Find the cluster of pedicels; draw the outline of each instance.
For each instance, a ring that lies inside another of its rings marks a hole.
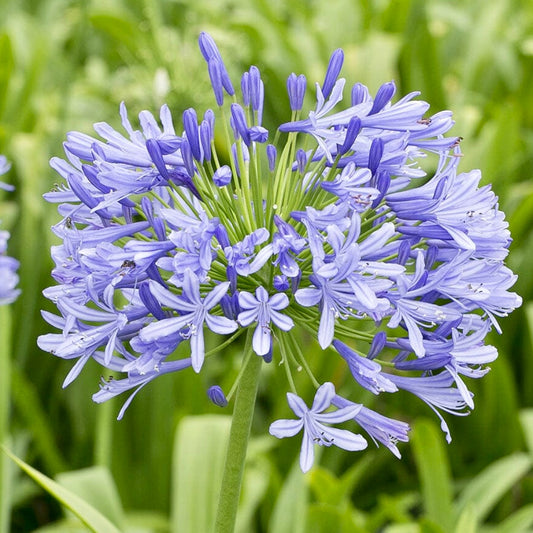
[[[0,230],[0,305],[8,304],[14,301],[17,297],[20,291],[17,287],[19,279],[17,274],[17,270],[19,265],[18,261],[11,257],[6,255],[7,249],[7,245],[10,235],[8,231]],[[10,168],[10,165],[5,157],[0,154],[0,176],[8,172]],[[0,190],[12,191],[15,187],[0,181]]]
[[[59,357],[76,361],[63,385],[71,383],[91,358],[119,377],[103,381],[93,399],[99,403],[126,391],[133,391],[120,412],[119,419],[137,392],[157,377],[191,367],[198,374],[213,354],[205,350],[204,331],[227,336],[216,349],[217,354],[247,330],[249,334],[243,361],[259,356],[268,364],[274,357],[285,370],[289,389],[287,400],[297,418],[273,422],[269,433],[282,439],[304,430],[300,464],[305,472],[313,465],[314,444],[361,451],[368,443],[362,435],[330,426],[353,419],[372,439],[399,456],[398,441],[408,441],[409,426],[349,400],[363,388],[375,395],[405,390],[420,398],[437,413],[449,441],[449,431],[439,411],[465,415],[474,403],[463,379],[483,377],[497,350],[483,342],[488,332],[522,301],[509,290],[517,278],[503,263],[511,238],[491,186],[480,186],[481,172],[458,173],[460,138],[443,136],[454,125],[449,110],[426,116],[429,106],[413,92],[393,103],[395,83],[384,83],[372,98],[364,84],[354,84],[344,109],[335,109],[343,98],[345,79],[338,78],[343,61],[342,49],[332,53],[323,84],[316,84],[316,107],[305,116],[302,110],[307,86],[305,75],[290,74],[287,85],[292,118],[272,132],[263,127],[264,84],[255,65],[241,76],[240,92],[234,88],[214,40],[204,32],[198,38],[218,107],[199,116],[194,108],[183,111],[181,127],[177,134],[168,106],[160,108],[160,123],[146,110],[139,114],[140,130],[131,125],[124,104],[119,107],[125,135],[104,122],[93,125],[100,139],[70,131],[64,146],[68,161],[53,157],[51,165],[66,181],[44,196],[57,204],[61,220],[52,230],[63,242],[52,248],[54,285],[43,293],[57,305],[60,315],[43,312],[44,318],[61,333],[40,336],[39,347]],[[312,373],[310,360],[343,358],[354,380],[344,384],[342,397],[331,382],[320,383]],[[293,377],[298,370],[306,373],[317,392],[311,407],[298,395]],[[213,402],[224,407],[232,395],[213,385],[207,393]],[[435,171],[429,177],[417,163],[431,153]],[[302,349],[302,339],[312,337],[319,345],[316,350]],[[178,358],[174,352],[184,342],[190,357]],[[228,144],[214,143],[216,129]]]

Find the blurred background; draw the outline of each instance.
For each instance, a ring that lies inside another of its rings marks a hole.
[[[51,284],[49,248],[56,243],[49,227],[59,220],[55,208],[41,198],[59,179],[48,165],[49,157],[62,155],[62,142],[70,129],[93,134],[92,123],[104,121],[119,129],[118,105],[125,100],[132,119],[144,108],[157,114],[162,103],[168,103],[178,124],[183,109],[193,106],[201,112],[215,105],[205,64],[196,44],[200,30],[214,36],[234,82],[251,63],[260,68],[265,84],[265,123],[271,129],[291,116],[284,82],[290,73],[305,73],[309,82],[322,81],[331,51],[342,46],[346,54],[342,74],[348,85],[362,81],[373,94],[382,83],[395,79],[399,96],[418,89],[433,111],[452,109],[457,122],[451,134],[462,136],[463,171],[481,167],[484,185],[491,182],[510,223],[513,239],[508,264],[520,276],[514,289],[525,299],[521,309],[500,322],[505,334],[491,336],[501,355],[482,382],[471,384],[477,408],[468,418],[448,419],[454,440],[447,446],[435,415],[421,402],[397,394],[384,400],[362,396],[365,404],[389,416],[407,420],[414,427],[412,443],[401,446],[402,461],[372,444],[360,455],[331,449],[307,477],[294,470],[300,443],[268,438],[267,427],[275,417],[286,416],[285,381],[274,372],[267,372],[262,380],[238,526],[240,532],[415,532],[533,531],[533,365],[531,331],[533,319],[533,3],[522,0],[436,0],[292,0],[216,0],[0,0],[0,150],[14,166],[4,180],[17,186],[15,193],[0,192],[0,220],[12,234],[8,253],[20,260],[20,298],[1,314],[0,331],[4,358],[2,380],[10,383],[8,448],[48,476],[61,480],[90,501],[96,491],[107,498],[91,502],[126,531],[187,532],[186,519],[202,533],[183,509],[186,492],[204,515],[216,499],[217,483],[182,465],[187,461],[201,469],[211,464],[201,453],[219,455],[218,418],[198,419],[189,416],[222,413],[209,403],[205,391],[215,378],[223,387],[232,382],[239,360],[240,346],[228,350],[204,373],[166,376],[142,390],[119,423],[115,419],[125,397],[99,406],[91,401],[103,371],[90,364],[66,391],[60,387],[71,365],[37,349],[36,337],[51,330],[40,316],[40,309],[54,310],[40,292]],[[13,464],[6,475],[10,505],[4,504],[6,531],[74,532],[87,530]],[[84,472],[96,486],[84,493]],[[307,109],[312,105],[313,91],[308,91]],[[326,369],[333,377],[338,368]]]

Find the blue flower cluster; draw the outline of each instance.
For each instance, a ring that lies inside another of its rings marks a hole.
[[[17,287],[19,279],[16,273],[19,265],[18,261],[13,258],[6,255],[7,249],[7,243],[10,236],[9,232],[0,229],[0,305],[4,305],[13,302],[17,297],[20,291]],[[0,155],[0,176],[9,171],[10,165],[5,157]],[[0,189],[8,191],[13,191],[15,187],[0,181]]]
[[[63,243],[52,248],[55,285],[44,292],[57,305],[60,315],[43,312],[44,318],[61,333],[40,336],[39,347],[59,357],[76,361],[64,383],[72,383],[90,358],[124,377],[102,382],[93,399],[99,403],[126,391],[133,391],[119,414],[120,419],[137,391],[159,376],[191,367],[199,373],[212,353],[205,350],[204,331],[228,336],[217,352],[248,330],[250,351],[268,363],[275,357],[285,370],[289,386],[288,401],[297,418],[273,422],[269,431],[280,439],[304,431],[300,466],[306,472],[312,465],[314,444],[360,450],[368,446],[364,436],[327,425],[353,420],[375,441],[400,456],[396,443],[408,440],[409,425],[382,415],[351,400],[363,388],[375,394],[409,391],[436,411],[449,440],[449,431],[439,411],[464,415],[474,404],[463,377],[481,378],[498,353],[483,340],[491,329],[499,330],[497,319],[520,305],[520,297],[509,290],[517,278],[504,264],[511,235],[490,186],[480,186],[480,171],[458,173],[460,138],[444,136],[453,125],[451,111],[427,115],[429,105],[412,93],[394,102],[395,83],[384,83],[373,98],[362,84],[352,86],[349,106],[336,110],[343,97],[345,80],[338,77],[343,63],[343,50],[333,52],[323,83],[316,83],[316,108],[303,116],[307,78],[293,74],[286,80],[292,120],[279,126],[275,135],[263,126],[264,86],[259,70],[253,66],[242,75],[238,97],[215,42],[203,32],[199,40],[218,107],[199,116],[192,107],[182,113],[182,133],[176,133],[169,107],[161,107],[160,123],[146,110],[139,114],[140,129],[134,128],[122,103],[120,110],[124,135],[105,123],[94,124],[99,138],[71,131],[64,145],[68,161],[53,157],[51,164],[66,182],[44,196],[57,204],[62,220],[52,229]],[[354,381],[343,385],[343,396],[314,376],[311,366],[324,350],[345,363]],[[317,391],[311,408],[298,396],[293,375],[303,369]],[[214,403],[224,406],[231,396],[215,385],[207,392]],[[302,340],[310,335],[320,345],[304,354]],[[190,357],[176,358],[176,347],[188,341]],[[426,156],[435,170],[428,176],[418,163]],[[223,150],[215,139],[215,132],[227,140]]]

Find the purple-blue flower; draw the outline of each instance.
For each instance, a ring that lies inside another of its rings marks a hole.
[[[393,375],[390,376],[391,381],[400,389],[408,391],[423,400],[437,414],[441,421],[441,428],[446,434],[447,441],[451,443],[451,436],[447,424],[438,409],[457,415],[463,416],[469,413],[465,409],[467,404],[458,388],[452,386],[454,382],[453,376],[446,372],[427,376],[413,377],[408,377]]]
[[[307,472],[312,467],[314,460],[314,445],[329,446],[334,445],[349,451],[359,451],[367,448],[367,442],[361,435],[357,435],[347,430],[331,427],[324,424],[334,424],[346,421],[354,417],[362,406],[353,404],[333,411],[324,412],[330,407],[335,396],[335,389],[332,383],[326,382],[317,389],[313,403],[310,409],[301,398],[292,393],[287,393],[287,400],[291,409],[299,419],[291,419],[277,420],[270,425],[269,433],[278,438],[292,437],[303,429],[303,434],[300,458],[300,466],[303,472]]]
[[[398,389],[394,383],[383,373],[381,365],[366,357],[360,355],[340,341],[334,339],[333,345],[338,352],[346,361],[354,378],[361,386],[375,394],[383,392],[396,392]]]
[[[386,417],[360,404],[356,404],[336,394],[332,400],[332,404],[340,409],[351,407],[359,407],[352,419],[359,424],[370,436],[377,445],[376,441],[380,442],[390,450],[397,458],[402,458],[397,446],[397,442],[408,442],[410,427],[407,423]]]
[[[207,392],[209,399],[216,405],[220,407],[227,407],[228,403],[227,399],[221,387],[217,385],[210,387]]]
[[[233,333],[237,328],[236,322],[225,317],[208,313],[212,308],[217,305],[228,290],[229,282],[222,283],[216,286],[203,298],[200,292],[200,284],[197,276],[189,269],[184,277],[183,290],[183,296],[177,296],[156,282],[150,283],[150,290],[157,300],[163,305],[168,307],[174,311],[178,312],[178,316],[169,317],[149,324],[140,331],[139,336],[142,341],[148,342],[175,337],[189,339],[191,344],[191,354],[192,366],[195,372],[199,372],[203,364],[205,355],[204,338],[204,322],[211,331],[221,334]]]
[[[238,316],[237,321],[243,326],[248,326],[255,323],[257,324],[254,331],[252,345],[256,354],[262,356],[268,354],[272,346],[272,333],[271,324],[273,324],[283,331],[289,331],[294,325],[293,319],[279,312],[289,306],[289,299],[286,294],[280,293],[270,296],[263,286],[256,288],[255,296],[251,293],[245,291],[239,292],[239,303],[241,310]]]
[[[17,287],[19,278],[16,272],[19,265],[18,261],[13,258],[6,255],[5,254],[7,247],[7,242],[9,238],[9,233],[6,231],[0,231],[0,305],[11,303],[16,299],[20,291]]]
[[[13,258],[6,255],[7,251],[7,243],[10,237],[10,233],[4,230],[0,230],[0,305],[12,303],[17,297],[20,291],[17,287],[19,279],[17,274],[17,270],[19,265],[18,261]],[[6,174],[11,167],[4,155],[0,155],[0,175]],[[13,186],[0,182],[0,189],[8,191],[14,190]]]

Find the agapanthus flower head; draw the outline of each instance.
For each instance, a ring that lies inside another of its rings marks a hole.
[[[10,233],[4,230],[0,230],[0,305],[8,304],[14,301],[20,292],[20,290],[16,288],[19,280],[17,272],[19,264],[17,260],[11,257],[7,256],[7,244],[10,237]],[[10,165],[5,156],[0,155],[0,176],[6,173],[10,170]],[[15,190],[13,186],[0,181],[0,188],[9,191]]]
[[[291,120],[273,129],[263,123],[263,109],[273,104],[255,65],[241,76],[239,98],[214,39],[202,32],[199,42],[213,90],[217,110],[181,110],[182,127],[175,128],[169,107],[162,106],[158,120],[147,110],[139,114],[140,130],[131,124],[124,103],[120,107],[123,134],[103,122],[94,125],[99,138],[71,131],[64,145],[68,161],[54,158],[51,164],[66,182],[44,196],[57,204],[61,220],[52,229],[63,243],[53,248],[55,285],[44,292],[56,304],[60,315],[42,314],[60,332],[41,336],[38,345],[55,355],[76,361],[64,384],[70,384],[90,358],[123,376],[101,384],[93,400],[100,402],[127,391],[132,391],[119,416],[140,389],[164,374],[181,371],[203,372],[214,354],[224,357],[223,348],[248,331],[243,363],[251,356],[278,363],[288,377],[288,402],[298,419],[273,421],[269,431],[280,439],[304,430],[300,463],[304,472],[312,467],[315,444],[362,451],[368,444],[357,428],[399,457],[398,443],[408,441],[409,426],[357,403],[358,393],[365,389],[376,395],[412,393],[435,410],[449,439],[449,432],[441,412],[463,415],[475,405],[464,379],[482,377],[497,354],[494,348],[485,344],[485,335],[522,301],[510,289],[517,278],[504,264],[511,235],[491,187],[480,185],[480,171],[459,172],[459,137],[446,135],[454,123],[449,110],[430,115],[429,105],[413,92],[395,101],[395,82],[384,83],[373,97],[363,84],[354,84],[347,105],[342,105],[346,81],[340,77],[344,54],[340,49],[333,52],[322,83],[316,83],[316,106],[304,112],[307,78],[292,73],[287,81]],[[315,360],[324,357],[334,366],[343,361],[351,377],[333,385],[331,376],[314,376]],[[314,402],[300,398],[292,375],[303,370],[316,390]],[[232,399],[234,388],[227,394],[215,384],[206,393],[213,403],[223,407]],[[428,176],[421,164],[429,151],[437,155],[437,170]],[[218,349],[206,350],[206,332],[221,336]],[[223,121],[224,137],[214,142],[215,121]],[[329,426],[340,423],[352,424],[348,430]]]

